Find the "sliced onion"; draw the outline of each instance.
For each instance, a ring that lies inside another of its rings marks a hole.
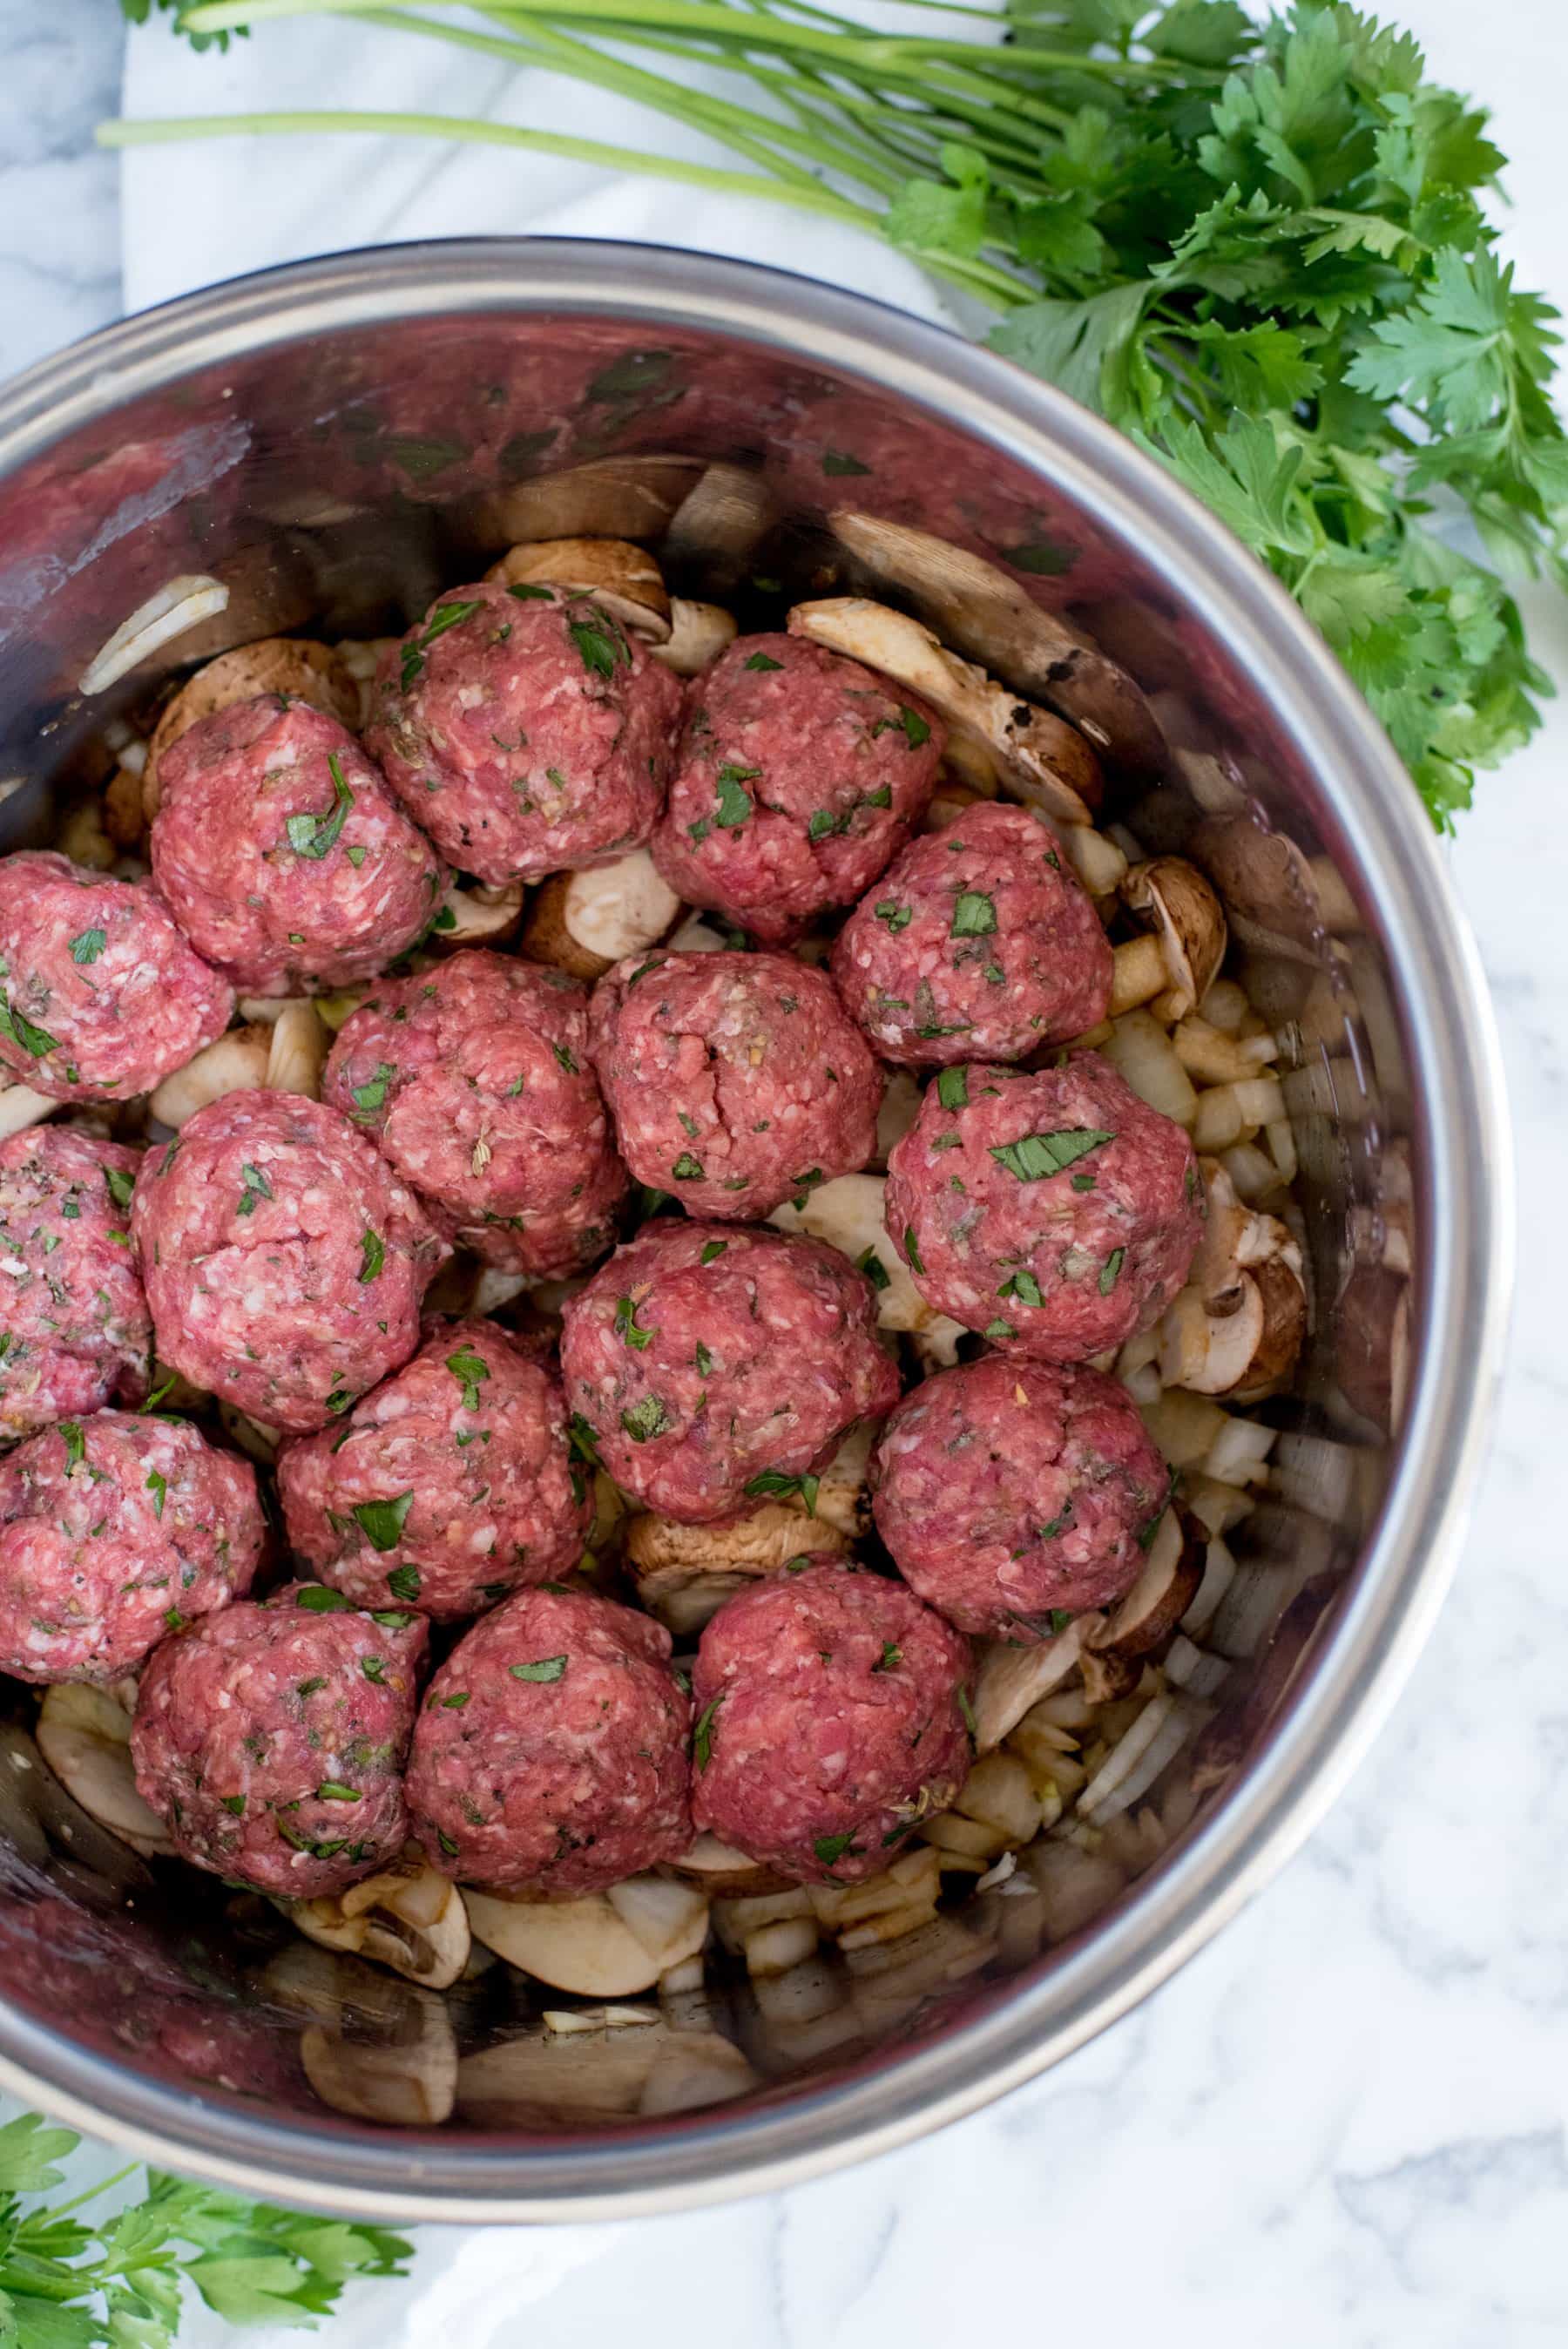
[[[101,694],[165,646],[226,609],[231,596],[228,586],[206,574],[182,574],[172,579],[134,611],[108,640],[80,678],[78,690],[85,698]]]
[[[1198,1723],[1178,1695],[1169,1692],[1151,1701],[1113,1748],[1079,1798],[1076,1815],[1080,1822],[1097,1826],[1126,1810],[1150,1785],[1186,1743]]]

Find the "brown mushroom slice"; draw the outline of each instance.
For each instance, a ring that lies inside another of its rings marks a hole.
[[[271,1028],[265,1085],[268,1090],[302,1095],[319,1101],[322,1076],[330,1044],[330,1036],[313,1002],[305,999],[286,1000]]]
[[[761,471],[722,461],[707,465],[672,518],[661,550],[665,565],[699,577],[711,593],[727,594],[747,574],[753,555],[773,525],[778,507],[771,490]]]
[[[979,1660],[973,1696],[975,1744],[982,1754],[997,1745],[1040,1699],[1059,1686],[1078,1665],[1087,1639],[1101,1619],[1091,1611],[1075,1618],[1056,1638],[1027,1648],[996,1641],[978,1643]]]
[[[832,533],[879,586],[907,595],[941,639],[997,671],[1013,687],[1044,699],[1122,768],[1150,776],[1162,773],[1168,761],[1164,738],[1148,701],[1130,674],[1075,626],[1040,605],[1019,583],[985,559],[928,533],[843,507],[829,516]]]
[[[596,460],[495,491],[478,501],[473,519],[480,537],[509,548],[530,542],[594,538],[652,541],[661,538],[706,468],[700,459],[667,454],[633,454]]]
[[[360,697],[357,684],[334,648],[305,638],[271,636],[220,654],[190,677],[163,709],[151,738],[142,777],[143,812],[149,823],[157,812],[160,796],[158,774],[160,759],[191,726],[222,709],[263,694],[277,694],[305,701],[353,730],[359,724]]]
[[[399,1862],[332,1898],[275,1903],[308,1940],[384,1966],[428,1990],[446,1989],[462,1975],[470,1953],[471,1934],[462,1896],[450,1879],[431,1869],[416,1845]]]
[[[1205,1552],[1203,1529],[1181,1508],[1168,1507],[1150,1545],[1148,1558],[1133,1587],[1090,1635],[1088,1644],[1091,1651],[1125,1659],[1138,1658],[1156,1651],[1174,1633],[1203,1581]]]
[[[361,2040],[313,2022],[301,2034],[300,2057],[310,2085],[325,2105],[346,2116],[394,2127],[439,2127],[450,2117],[456,2100],[459,2073],[457,2040],[443,2001],[430,1992],[408,1992],[417,2002],[397,2035]]]
[[[573,595],[589,595],[625,629],[653,645],[665,645],[671,637],[671,605],[658,564],[644,548],[625,540],[605,537],[571,537],[515,544],[483,574],[488,581],[507,585],[545,585]]]
[[[649,1512],[634,1516],[627,1530],[626,1558],[641,1603],[679,1640],[694,1639],[720,1607],[750,1581],[777,1571],[806,1548],[838,1555],[850,1549],[850,1537],[840,1528],[823,1520],[807,1530],[799,1511],[782,1502],[768,1502],[737,1524],[718,1527],[681,1525]]]
[[[177,1132],[197,1111],[234,1092],[264,1088],[268,1085],[273,1036],[269,1028],[257,1025],[231,1030],[160,1081],[148,1099],[151,1118]]]
[[[523,954],[592,984],[616,961],[650,949],[663,941],[681,914],[681,902],[655,869],[650,852],[643,847],[607,864],[552,875],[535,892],[520,944]]]
[[[480,1942],[522,1971],[558,1989],[598,1998],[618,1998],[653,1988],[663,1973],[701,1950],[708,1930],[707,1899],[689,1884],[657,1877],[633,1878],[607,1892],[563,1901],[544,1900],[522,1891],[464,1889],[471,1932]]]
[[[1088,824],[1101,795],[1102,781],[1098,761],[1083,737],[1063,720],[1009,691],[981,669],[951,652],[921,622],[862,597],[838,597],[798,604],[789,612],[788,631],[861,662],[919,694],[959,733],[977,740],[995,758],[1004,791],[1068,826]]]
[[[1160,1325],[1160,1367],[1163,1383],[1204,1394],[1226,1394],[1254,1401],[1290,1376],[1305,1336],[1306,1301],[1300,1247],[1284,1223],[1241,1201],[1226,1167],[1212,1157],[1201,1159],[1208,1206],[1205,1231],[1190,1285],[1173,1299]]]
[[[651,647],[653,657],[678,676],[688,678],[702,674],[736,638],[739,627],[734,615],[721,605],[676,596],[670,603],[670,635],[667,642]]]
[[[85,1683],[62,1683],[46,1689],[36,1727],[38,1749],[57,1778],[92,1819],[145,1857],[174,1856],[175,1847],[164,1824],[137,1793],[129,1744],[132,1713],[110,1689]]]
[[[661,2016],[637,2027],[606,2025],[588,2030],[529,2032],[465,2056],[458,2069],[457,2099],[459,2111],[469,2123],[490,2127],[550,2127],[587,2117],[622,2117],[677,2112],[740,2096],[757,2085],[757,2075],[740,2050],[717,2032],[675,2030]]]
[[[1131,866],[1119,885],[1122,902],[1143,924],[1150,936],[1118,948],[1112,1002],[1112,1015],[1159,997],[1167,999],[1170,1018],[1181,1019],[1195,1010],[1216,978],[1226,950],[1227,932],[1224,910],[1212,887],[1197,868],[1184,859],[1167,855]],[[1130,991],[1130,974],[1136,961],[1139,991]]]
[[[44,1121],[65,1106],[61,1102],[18,1082],[0,1082],[0,1140],[24,1131]]]
[[[500,886],[450,885],[439,908],[422,942],[428,951],[439,957],[477,947],[499,947],[514,932],[521,917],[525,895],[524,886],[521,882]]]
[[[670,1864],[672,1872],[694,1881],[712,1901],[775,1893],[789,1888],[775,1872],[727,1846],[710,1833],[702,1832],[678,1861]]]

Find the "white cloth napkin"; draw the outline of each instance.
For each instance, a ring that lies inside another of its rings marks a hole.
[[[516,150],[403,138],[315,136],[222,140],[129,150],[124,157],[122,228],[125,307],[131,311],[247,271],[346,248],[427,237],[531,233],[640,241],[714,252],[807,273],[948,324],[954,316],[914,263],[861,232],[772,205]],[[484,118],[740,170],[750,168],[700,135],[619,97],[551,73],[511,67],[407,34],[339,19],[274,22],[221,54],[196,54],[160,19],[128,39],[123,109],[128,118],[289,109],[397,110]],[[679,59],[647,59],[698,88],[700,76]]]

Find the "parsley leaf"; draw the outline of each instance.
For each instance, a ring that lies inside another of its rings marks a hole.
[[[990,1146],[989,1154],[1021,1182],[1033,1182],[1055,1175],[1094,1150],[1116,1139],[1114,1134],[1096,1129],[1065,1129],[1048,1133],[1026,1134],[1008,1143]]]
[[[288,817],[284,829],[290,845],[302,858],[319,861],[327,856],[340,836],[349,809],[355,804],[355,795],[345,779],[337,754],[329,752],[326,761],[335,796],[332,808],[322,815],[304,813]]]

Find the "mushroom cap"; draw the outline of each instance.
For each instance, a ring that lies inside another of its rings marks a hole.
[[[549,584],[575,595],[590,595],[616,619],[652,644],[665,645],[671,636],[671,605],[658,564],[643,547],[617,538],[567,537],[516,544],[484,574],[487,580],[503,585]]]

